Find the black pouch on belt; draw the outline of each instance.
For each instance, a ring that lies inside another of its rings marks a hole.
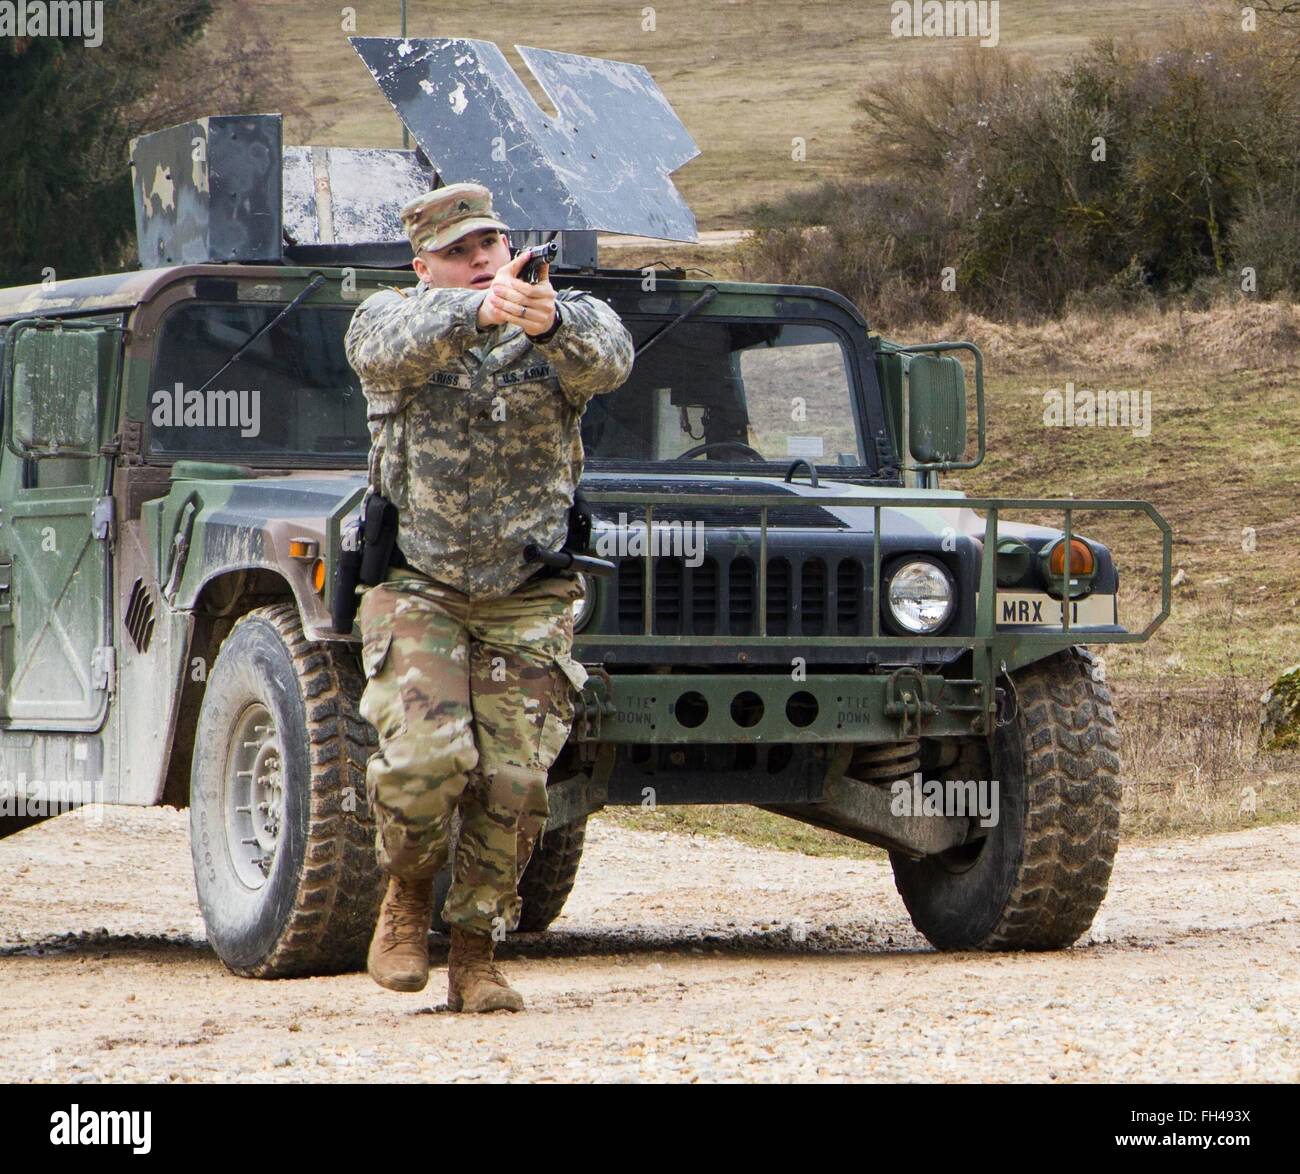
[[[342,547],[335,574],[331,598],[331,620],[334,632],[345,635],[352,633],[359,602],[356,588],[360,583],[371,587],[383,581],[390,564],[406,565],[397,550],[398,512],[395,506],[381,495],[371,494],[365,499],[362,516],[356,525],[345,528],[342,535]]]
[[[386,498],[375,493],[368,498],[362,524],[362,554],[359,579],[362,584],[373,587],[383,581],[392,560],[398,532],[398,511],[396,506]]]
[[[575,489],[573,501],[568,517],[568,532],[563,548],[573,554],[584,554],[589,550],[591,542],[592,516],[590,506],[579,489]]]
[[[343,547],[336,568],[331,600],[331,618],[333,629],[338,634],[349,635],[352,631],[359,604],[356,588],[360,580],[362,557],[360,526],[344,530]]]

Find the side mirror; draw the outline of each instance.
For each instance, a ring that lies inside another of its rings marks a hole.
[[[916,355],[904,360],[909,393],[907,405],[909,445],[912,456],[921,463],[949,462],[962,459],[966,445],[966,398],[963,367],[956,358],[948,356]]]
[[[878,354],[880,381],[890,437],[903,462],[917,471],[971,469],[981,463],[985,454],[985,414],[982,355],[974,343],[950,342],[903,347],[885,343]],[[978,454],[971,460],[963,460],[967,442],[967,404],[964,369],[957,358],[940,352],[965,348],[974,354],[978,427]]]
[[[113,329],[91,324],[66,324],[31,320],[14,324],[8,331],[5,349],[6,378],[12,410],[8,447],[23,458],[95,456],[98,448],[100,386],[106,357],[104,341]]]

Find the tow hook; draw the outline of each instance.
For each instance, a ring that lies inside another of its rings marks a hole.
[[[617,710],[612,698],[613,687],[609,672],[602,666],[587,665],[588,680],[581,693],[575,714],[575,723],[579,738],[586,741],[595,741],[599,739],[603,716],[612,716]]]
[[[932,700],[928,694],[926,680],[919,670],[908,665],[894,671],[887,679],[883,711],[886,716],[900,718],[900,736],[920,734],[923,720],[938,713],[937,697]]]

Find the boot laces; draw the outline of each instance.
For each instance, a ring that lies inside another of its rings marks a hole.
[[[507,986],[504,975],[498,968],[492,956],[492,944],[490,938],[462,932],[458,936],[461,943],[457,951],[459,964],[465,972],[485,979],[497,985]]]
[[[395,898],[388,914],[388,937],[391,943],[409,935],[417,935],[423,930],[427,931],[428,925],[425,921],[425,898],[419,886],[430,883],[426,881],[409,881],[399,878]]]

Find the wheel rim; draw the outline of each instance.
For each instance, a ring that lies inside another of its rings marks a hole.
[[[236,875],[251,890],[264,885],[273,867],[284,818],[284,757],[272,716],[264,705],[254,704],[243,711],[233,730],[223,786],[227,844]]]

